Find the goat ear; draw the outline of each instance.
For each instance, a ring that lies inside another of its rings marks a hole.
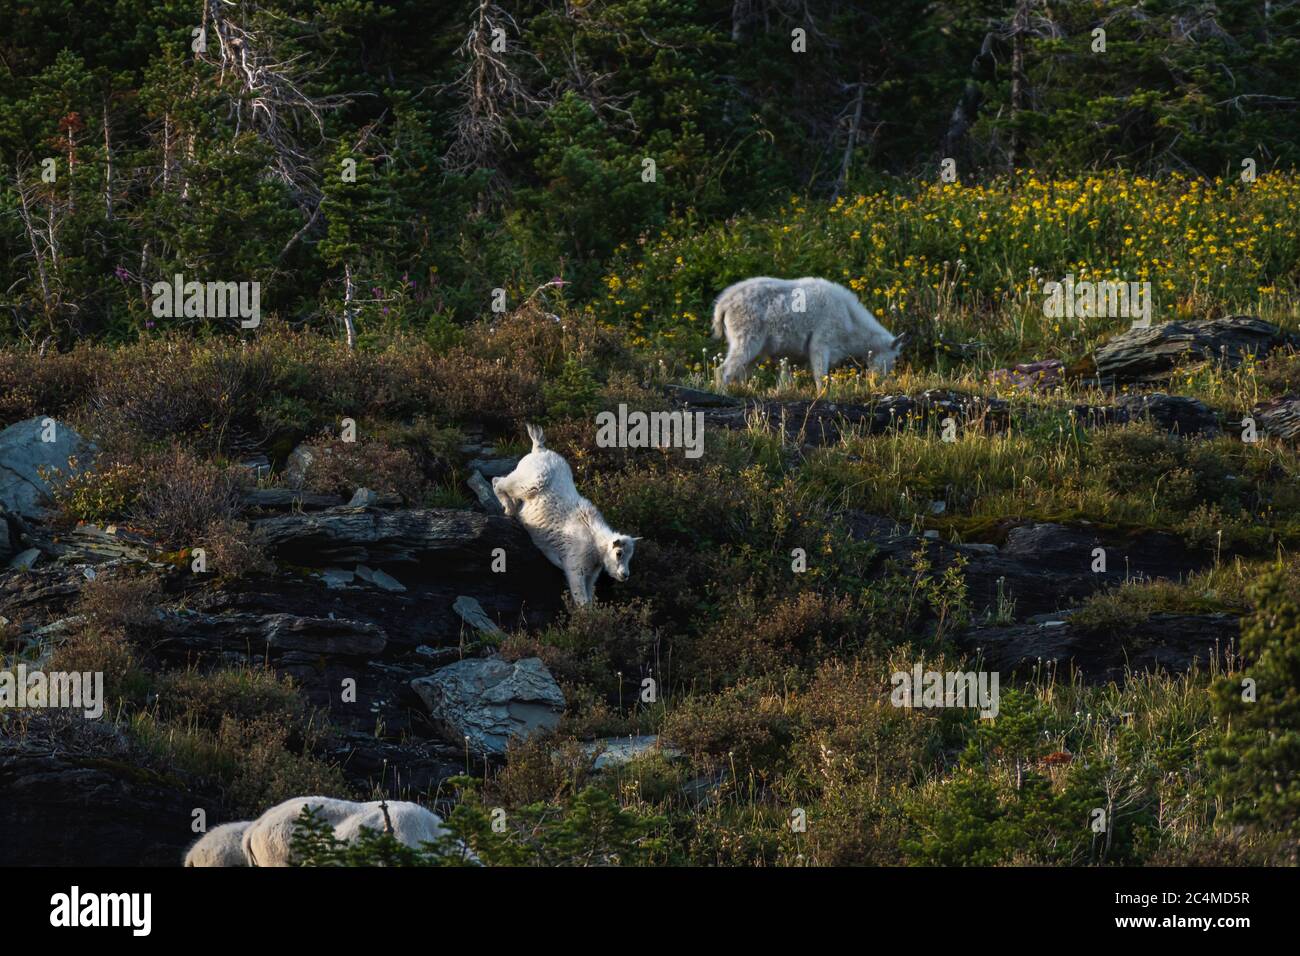
[[[891,344],[891,348],[897,350],[903,348],[910,339],[910,335],[907,333],[902,333],[894,338]]]
[[[634,536],[630,539],[633,541],[639,541],[643,540],[643,536]]]

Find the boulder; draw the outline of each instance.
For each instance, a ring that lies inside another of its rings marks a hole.
[[[1250,354],[1261,356],[1281,345],[1294,344],[1294,337],[1283,334],[1277,326],[1250,316],[1237,315],[1206,321],[1171,321],[1144,328],[1133,328],[1117,335],[1097,349],[1093,357],[1098,381],[1104,385],[1165,382],[1176,368],[1208,361],[1218,361],[1230,366],[1238,365]]]
[[[440,669],[431,675],[413,680],[410,685],[422,701],[440,734],[450,742],[465,745],[476,755],[504,756],[509,740],[552,730],[558,725],[565,703],[563,695],[551,674],[539,658],[527,658],[511,663],[498,658],[463,660]]]
[[[5,509],[25,518],[42,518],[48,514],[47,500],[51,490],[49,482],[41,474],[42,469],[56,469],[65,476],[87,467],[93,460],[97,449],[70,427],[44,417],[36,417],[12,425],[0,432],[0,503]],[[70,459],[75,460],[75,466],[70,464]]]

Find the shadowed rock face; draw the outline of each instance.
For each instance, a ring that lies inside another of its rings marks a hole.
[[[545,560],[513,521],[465,511],[383,511],[373,508],[335,507],[323,512],[286,514],[257,521],[281,562],[279,572],[220,583],[156,559],[157,548],[90,528],[42,543],[54,561],[25,572],[0,572],[0,611],[17,629],[10,647],[38,660],[75,629],[76,601],[88,578],[130,574],[149,563],[162,584],[164,608],[133,639],[147,663],[167,668],[266,665],[294,679],[308,703],[322,712],[333,729],[321,755],[337,760],[352,783],[367,788],[381,782],[390,794],[435,789],[444,778],[464,770],[464,742],[444,743],[411,683],[443,664],[480,653],[485,632],[547,626],[562,603],[563,575]],[[504,571],[492,571],[494,548],[505,550]],[[254,509],[281,507],[280,497],[248,503]],[[299,495],[287,503],[296,509],[322,503]],[[518,711],[519,725],[539,724],[541,716]],[[343,700],[344,681],[355,686],[355,699]],[[0,804],[7,792],[0,780]]]
[[[1038,665],[1057,665],[1059,675],[1077,669],[1086,683],[1101,683],[1122,679],[1127,669],[1136,672],[1151,670],[1185,671],[1195,664],[1206,665],[1214,658],[1221,657],[1237,642],[1240,632],[1239,619],[1227,614],[1189,615],[1161,613],[1119,630],[1097,631],[1075,626],[1067,618],[1049,622],[971,629],[957,639],[961,647],[978,655],[984,669],[1025,676]]]
[[[1238,315],[1206,321],[1169,322],[1122,332],[1096,350],[1094,357],[1098,382],[1104,385],[1155,383],[1166,381],[1175,368],[1207,361],[1216,361],[1231,366],[1239,365],[1249,353],[1262,357],[1274,348],[1295,342],[1275,325],[1246,315]]]
[[[186,848],[198,836],[191,831],[193,809],[218,807],[216,794],[196,792],[191,786],[141,769],[128,760],[99,753],[92,756],[57,751],[52,740],[10,740],[0,735],[0,864],[11,866],[179,866]],[[209,813],[210,825],[222,822]]]
[[[961,545],[904,533],[895,523],[875,516],[852,514],[846,516],[853,537],[873,543],[878,550],[877,569],[892,561],[900,568],[909,568],[916,550],[923,546],[933,567],[940,573],[961,558],[966,561],[964,573],[970,603],[978,616],[993,612],[1014,602],[1014,618],[1019,619],[1074,606],[1095,592],[1130,579],[1161,578],[1176,580],[1211,563],[1212,554],[1191,551],[1174,535],[1151,531],[1133,535],[1104,533],[1094,528],[1026,521],[1009,527],[1003,546]],[[1106,551],[1106,571],[1092,572],[1093,550],[1100,547]]]

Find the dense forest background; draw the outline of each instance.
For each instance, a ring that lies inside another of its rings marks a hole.
[[[151,284],[179,272],[199,280],[260,281],[263,313],[342,336],[345,319],[365,337],[398,326],[432,336],[489,311],[495,287],[516,304],[543,282],[574,303],[599,293],[611,258],[667,228],[695,229],[746,212],[774,212],[794,195],[826,198],[887,186],[893,176],[937,182],[945,157],[968,185],[1031,168],[1047,176],[1116,167],[1138,174],[1236,178],[1249,158],[1260,172],[1294,167],[1300,135],[1300,4],[1275,0],[1080,2],[969,0],[877,4],[778,0],[570,0],[527,3],[301,0],[0,0],[0,334],[6,341],[63,346],[87,337],[117,342],[160,332],[149,309]]]

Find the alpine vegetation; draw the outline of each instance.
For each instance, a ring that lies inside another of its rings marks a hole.
[[[0,671],[0,710],[30,708],[34,709],[55,708],[81,711],[86,719],[98,719],[104,713],[104,676],[102,672],[57,671],[49,673],[39,670],[29,670],[25,664],[20,663],[12,670]]]
[[[1152,311],[1152,290],[1150,281],[1136,282],[1076,280],[1073,274],[1067,274],[1061,282],[1046,282],[1043,287],[1044,296],[1043,313],[1047,318],[1131,318],[1138,327],[1149,327]]]
[[[682,448],[686,459],[698,459],[703,455],[704,430],[704,412],[674,411],[630,411],[625,403],[619,403],[617,413],[607,410],[596,413],[597,428],[596,445],[602,448]]]
[[[154,283],[151,289],[153,295],[152,314],[158,318],[240,318],[242,328],[250,329],[260,326],[260,282],[185,281],[182,274],[176,273],[171,282],[161,281]]]
[[[715,300],[712,324],[714,338],[726,338],[729,350],[718,372],[721,385],[744,377],[751,362],[763,357],[807,361],[819,387],[833,366],[849,358],[869,359],[872,368],[883,374],[890,372],[906,340],[906,335],[892,336],[849,289],[824,279],[809,277],[789,280],[757,276],[729,286]]]
[[[898,671],[891,676],[892,691],[891,702],[895,707],[920,708],[959,708],[978,709],[982,718],[996,718],[999,711],[999,672],[923,671],[922,663],[916,663],[912,672]]]
[[[602,570],[620,582],[628,580],[636,538],[613,531],[592,503],[577,492],[570,467],[564,457],[544,447],[544,434],[540,427],[529,424],[527,429],[532,442],[532,450],[509,475],[492,479],[492,487],[507,516],[517,518],[546,557],[564,572],[575,604],[585,605],[593,602],[596,582]]]

